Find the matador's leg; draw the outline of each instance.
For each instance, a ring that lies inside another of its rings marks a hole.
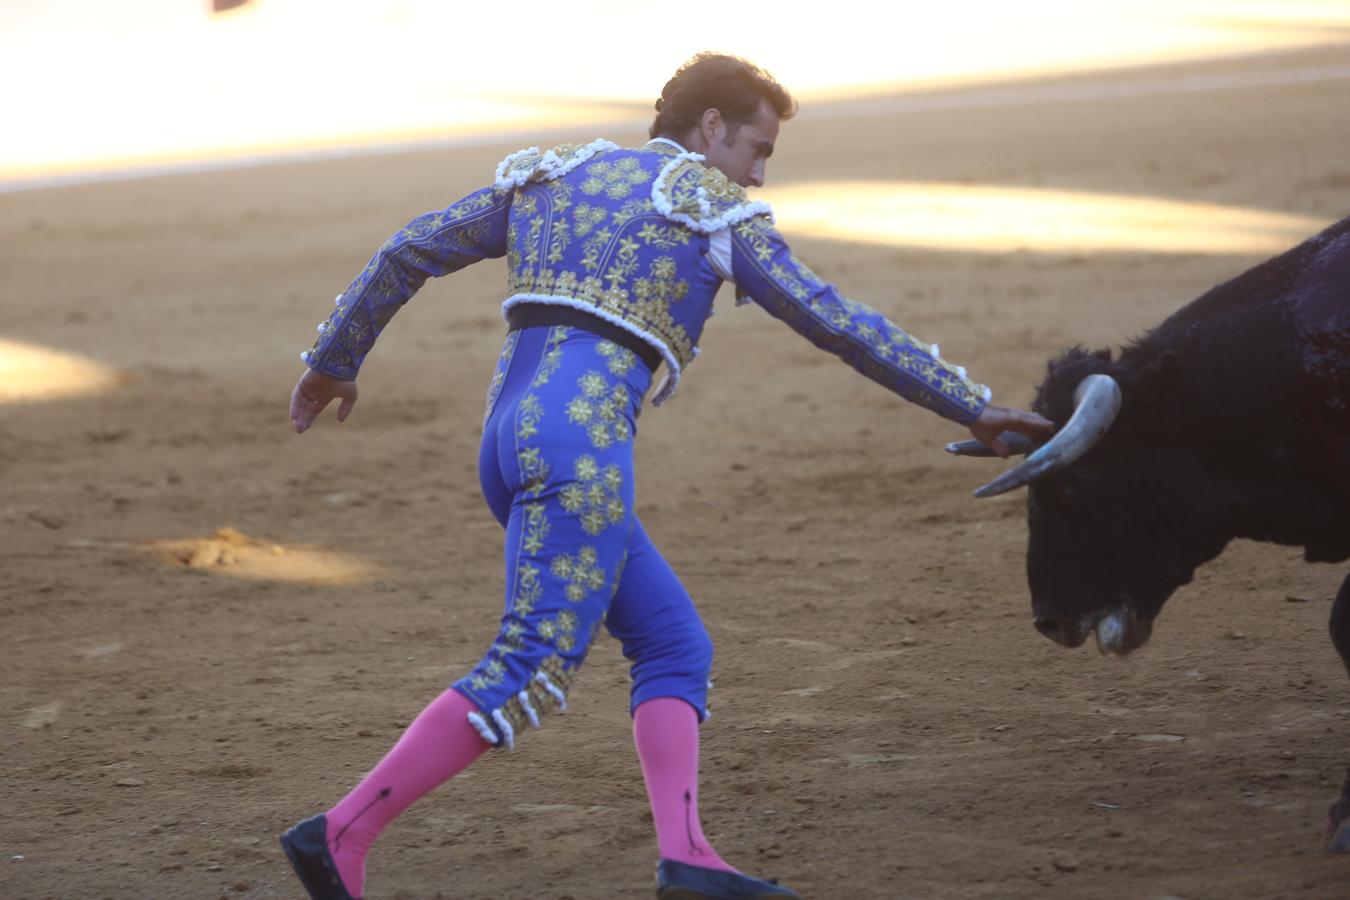
[[[638,523],[630,542],[628,560],[606,626],[620,640],[626,657],[632,662],[634,738],[650,800],[661,858],[709,869],[734,871],[713,849],[702,832],[698,807],[699,724],[706,715],[706,702],[712,659],[712,643],[686,590]]]
[[[478,706],[469,718],[486,742],[510,748],[527,727],[539,727],[545,712],[565,707],[567,691],[607,613],[622,572],[633,527],[632,441],[637,407],[650,372],[638,371],[631,352],[587,334],[558,327],[522,330],[502,392],[488,425],[496,429],[496,461],[511,498],[506,537],[506,596],[500,632],[480,663],[453,686]],[[484,479],[485,493],[490,493],[491,479]]]

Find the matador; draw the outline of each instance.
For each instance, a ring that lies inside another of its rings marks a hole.
[[[1004,429],[1042,435],[1050,424],[1032,414],[991,405],[989,390],[878,312],[843,296],[797,258],[775,226],[769,205],[750,199],[745,188],[760,186],[782,122],[797,104],[767,73],[736,57],[702,53],[680,69],[663,90],[648,144],[628,149],[605,140],[512,153],[498,165],[492,183],[442,210],[419,216],[389,239],[341,294],[304,361],[309,367],[292,397],[292,419],[302,432],[334,398],[342,421],[356,399],[356,376],[382,329],[429,277],[443,276],[485,259],[505,257],[509,283],[503,311],[509,329],[488,388],[478,469],[483,495],[505,532],[505,597],[500,629],[478,664],[428,705],[379,764],[341,802],[285,832],[281,841],[311,897],[347,900],[363,893],[366,854],[379,832],[410,804],[466,767],[490,748],[510,748],[566,703],[587,650],[603,628],[620,641],[632,673],[630,710],[659,845],[657,895],[666,898],[795,897],[783,885],[742,874],[722,860],[703,835],[697,809],[699,726],[706,718],[713,645],[689,595],[649,538],[635,511],[634,447],[639,412],[658,372],[652,406],[670,399],[693,361],[720,285],[734,283],[737,303],[753,303],[880,385],[958,424],[999,450]]]

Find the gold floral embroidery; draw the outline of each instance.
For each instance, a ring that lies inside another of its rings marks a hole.
[[[512,619],[505,624],[501,633],[501,638],[498,643],[502,645],[504,652],[522,652],[525,648],[523,637],[526,629],[524,624],[518,620]]]
[[[551,470],[539,447],[523,446],[524,442],[535,436],[539,430],[539,423],[544,414],[543,405],[535,394],[527,394],[520,402],[517,411],[517,461],[524,484],[524,490],[536,496],[541,492],[549,477]]]
[[[562,260],[565,251],[572,238],[571,227],[567,218],[563,215],[572,204],[571,195],[571,186],[565,181],[557,180],[548,183],[548,197],[550,209],[550,223],[548,233],[548,262],[556,264]]]
[[[637,236],[649,246],[655,246],[661,249],[670,249],[676,246],[687,245],[691,238],[691,232],[685,228],[669,224],[658,224],[654,222],[644,223]]]
[[[553,642],[562,652],[569,652],[575,648],[575,634],[578,624],[578,618],[575,613],[569,610],[563,610],[554,619],[547,619],[539,623],[538,632],[542,637]]]
[[[517,220],[513,218],[509,220],[507,234],[507,258],[508,270],[513,273],[519,271],[521,267],[521,256],[519,251],[518,234],[519,236]]]
[[[614,374],[621,377],[626,376],[637,362],[636,354],[627,349],[608,341],[601,341],[596,347],[596,352],[606,359],[609,370]]]
[[[407,278],[405,264],[428,273],[450,273],[481,259],[483,250],[499,220],[495,215],[507,202],[486,189],[458,201],[446,210],[419,216],[385,242],[339,298],[336,309],[320,327],[320,335],[303,357],[309,364],[342,377],[353,378],[380,331],[427,276]]]
[[[530,439],[538,433],[538,424],[544,413],[542,404],[538,397],[532,394],[527,394],[521,401],[518,408],[517,439],[522,442]]]
[[[655,208],[650,198],[639,198],[625,202],[619,210],[613,213],[613,222],[616,228],[622,228],[640,217],[656,215]],[[663,217],[660,221],[665,221]]]
[[[600,267],[602,255],[607,248],[613,236],[613,231],[607,227],[595,232],[583,245],[584,251],[581,262],[589,271],[595,271]]]
[[[555,215],[563,213],[572,205],[572,189],[570,184],[563,180],[554,180],[547,183],[546,188],[548,192],[550,208]]]
[[[609,216],[609,211],[601,207],[595,207],[583,202],[578,205],[573,216],[576,236],[583,237],[589,234],[594,228],[607,220]]]
[[[513,603],[513,612],[517,617],[526,618],[533,610],[535,605],[542,593],[543,583],[540,577],[540,569],[528,563],[521,563],[518,568],[517,577],[517,588],[515,592]]]
[[[578,382],[582,393],[571,400],[566,408],[566,414],[571,422],[586,429],[589,439],[596,448],[605,449],[617,442],[621,443],[632,439],[631,426],[625,414],[629,401],[628,389],[623,383],[611,382],[598,372],[589,370]]]
[[[708,218],[711,206],[713,212],[724,212],[748,202],[748,197],[743,188],[731,181],[718,169],[691,159],[676,165],[667,177],[664,187],[665,198],[670,201],[673,214],[687,216],[695,220],[702,221]]]
[[[603,192],[611,199],[622,199],[630,195],[636,187],[647,183],[649,176],[636,157],[627,157],[616,162],[601,160],[590,165],[586,172],[587,177],[581,184],[582,191],[593,196]]]
[[[509,294],[547,294],[575,299],[618,317],[657,338],[669,348],[681,365],[687,365],[693,358],[693,344],[685,328],[676,321],[670,310],[670,303],[666,296],[653,296],[649,299],[634,298],[628,291],[615,287],[606,290],[595,275],[580,279],[568,271],[557,275],[546,269],[539,273],[513,271],[509,281]],[[687,293],[688,285],[677,281],[672,287],[677,291],[682,283]]]
[[[522,541],[522,551],[532,555],[537,554],[543,549],[545,540],[550,530],[545,505],[541,503],[531,503],[524,506],[526,518],[525,529]]]
[[[584,530],[590,535],[598,535],[609,527],[624,521],[626,508],[622,495],[623,485],[622,471],[617,464],[609,464],[602,469],[593,456],[583,455],[577,459],[574,465],[575,480],[564,486],[560,492],[560,503],[568,513],[579,516]]]
[[[394,235],[386,242],[385,247],[392,248],[404,243],[423,240],[436,234],[445,228],[447,224],[463,218],[471,211],[462,208],[471,204],[461,203],[439,213],[419,217]],[[489,219],[483,218],[457,229],[453,236],[455,247],[472,247],[481,244],[491,229],[492,224]],[[466,198],[471,201],[477,198]],[[492,200],[489,194],[487,200]]]
[[[550,331],[546,342],[547,348],[531,386],[537,388],[545,386],[561,365],[563,353],[560,344],[568,337],[569,329],[563,326],[553,326]]]
[[[757,260],[761,262],[767,262],[771,260],[774,254],[771,236],[776,232],[772,223],[766,216],[755,216],[735,226],[736,233],[749,244],[752,249]]]
[[[935,358],[928,347],[888,321],[875,310],[837,294],[810,269],[787,251],[767,217],[756,217],[734,227],[733,235],[764,278],[771,282],[774,292],[760,299],[790,324],[822,346],[821,341],[833,342],[839,334],[856,339],[857,350],[870,351],[871,357],[854,361],[859,370],[915,401],[936,409],[935,393],[964,408],[977,409],[982,401],[983,390],[940,359]],[[919,384],[897,387],[896,369],[912,375]]]
[[[569,226],[565,220],[553,224],[550,231],[548,262],[557,263],[561,261],[567,245],[570,241]]]
[[[534,295],[534,299],[567,298],[581,308],[593,307],[604,317],[624,322],[634,331],[648,335],[673,357],[672,365],[683,366],[692,360],[695,350],[683,315],[672,310],[672,304],[687,299],[695,284],[691,275],[701,259],[688,252],[695,234],[657,210],[648,190],[635,190],[652,184],[654,163],[650,156],[625,156],[620,159],[605,157],[588,162],[572,176],[518,192],[518,203],[512,210],[508,252],[510,296]],[[720,209],[743,194],[739,188],[697,163],[689,171],[687,187],[697,193],[708,178]],[[665,254],[653,262],[652,251]]]
[[[639,247],[638,242],[630,238],[623,238],[619,240],[617,252],[606,270],[604,280],[609,282],[609,289],[613,291],[622,291],[623,284],[627,282],[637,267],[637,258]]]
[[[486,662],[481,673],[473,675],[470,679],[470,686],[477,690],[483,690],[501,684],[505,675],[505,667],[500,660],[491,659]]]
[[[540,236],[542,232],[543,218],[538,216],[529,219],[529,232],[526,242],[525,257],[524,261],[526,265],[533,267],[538,265],[540,257]]]
[[[665,301],[678,302],[688,294],[689,286],[688,282],[676,278],[677,269],[675,259],[668,257],[661,257],[652,262],[650,269],[650,277],[637,279],[633,287],[633,295],[641,302]]]
[[[595,547],[582,546],[575,557],[563,553],[554,559],[550,567],[553,574],[565,582],[564,593],[568,600],[574,603],[581,603],[591,593],[605,587],[606,577],[604,571],[596,565],[598,553]]]
[[[575,460],[574,469],[577,479],[587,482],[594,481],[599,475],[599,467],[595,458],[588,455],[584,455]]]
[[[785,266],[780,263],[774,263],[770,269],[771,276],[797,300],[805,300],[812,294],[803,283]],[[834,324],[838,324],[837,320]]]
[[[481,211],[494,205],[499,199],[493,192],[478,192],[455,204],[446,210],[446,215],[449,220],[456,221],[473,213]]]

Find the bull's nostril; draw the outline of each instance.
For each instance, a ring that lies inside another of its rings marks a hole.
[[[1061,633],[1061,626],[1058,620],[1052,617],[1038,617],[1035,621],[1035,626],[1040,632],[1048,637],[1055,637]]]

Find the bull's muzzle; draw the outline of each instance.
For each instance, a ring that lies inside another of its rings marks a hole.
[[[1035,616],[1034,625],[1041,634],[1070,649],[1081,646],[1089,635],[1094,636],[1099,653],[1124,656],[1141,647],[1151,637],[1152,621],[1140,617],[1123,605],[1087,617],[1069,617],[1043,613]]]
[[[1034,619],[1036,629],[1044,636],[1071,649],[1080,646],[1085,640],[1089,629],[1083,627],[1084,623],[1071,619],[1050,615],[1039,615]]]

